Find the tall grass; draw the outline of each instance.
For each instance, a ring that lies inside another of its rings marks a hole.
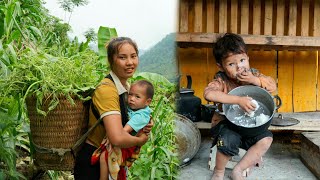
[[[129,170],[129,179],[139,180],[144,179],[168,179],[168,180],[177,178],[178,162],[174,132],[174,97],[176,86],[172,84],[162,76],[157,74],[151,73],[140,73],[132,80],[146,79],[152,82],[155,88],[155,95],[151,105],[151,109],[153,109],[152,117],[154,122],[154,126],[152,130],[150,135],[149,140],[144,146],[142,146],[139,159],[135,161],[133,165]]]

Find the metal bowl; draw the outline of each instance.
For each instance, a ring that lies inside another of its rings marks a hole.
[[[175,114],[175,131],[176,141],[178,148],[178,154],[179,162],[180,166],[186,164],[195,156],[198,151],[200,147],[201,139],[201,135],[199,130],[197,127],[191,120],[184,116],[179,114]]]

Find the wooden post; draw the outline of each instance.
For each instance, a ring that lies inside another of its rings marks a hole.
[[[260,35],[261,33],[261,1],[259,0],[254,0],[253,3],[253,34],[256,35]]]
[[[225,33],[227,30],[227,1],[225,0],[220,0],[219,3],[219,33]]]

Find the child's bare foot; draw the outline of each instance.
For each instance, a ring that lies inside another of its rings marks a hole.
[[[243,173],[244,172],[240,169],[236,167],[232,170],[231,178],[232,176],[232,180],[244,180]]]
[[[223,180],[224,178],[224,171],[226,170],[220,170],[214,169],[212,179],[210,180]]]

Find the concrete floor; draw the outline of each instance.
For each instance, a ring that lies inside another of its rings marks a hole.
[[[286,135],[280,134],[274,134],[274,141],[270,148],[263,158],[263,162],[261,167],[256,167],[252,169],[250,175],[246,178],[247,180],[266,179],[304,180],[315,180],[317,179],[308,168],[304,165],[300,159],[300,144],[293,144],[290,142],[283,142],[283,136],[286,137]],[[182,180],[190,179],[195,180],[210,180],[212,176],[212,171],[208,167],[209,153],[210,155],[211,139],[207,133],[202,133],[202,141],[199,150],[195,156],[188,164],[181,168],[179,178],[177,179]],[[311,113],[307,114],[303,113],[298,113],[286,114],[286,116],[300,118],[308,119],[319,118],[320,116],[319,112],[315,113]],[[230,179],[230,169],[226,169],[225,178],[223,179]]]

